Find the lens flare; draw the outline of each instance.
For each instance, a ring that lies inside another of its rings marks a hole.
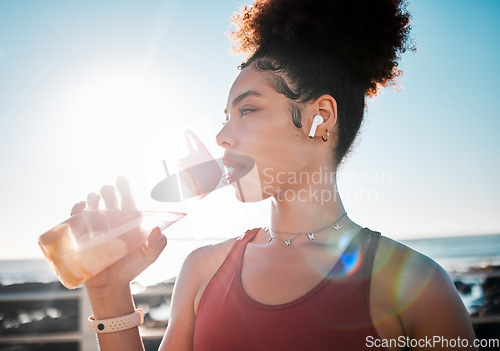
[[[363,252],[358,248],[354,248],[356,249],[346,251],[341,255],[340,260],[342,267],[342,272],[341,270],[342,275],[347,276],[353,275],[360,267],[363,260]]]

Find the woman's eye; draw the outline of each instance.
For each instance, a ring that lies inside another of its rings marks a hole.
[[[242,117],[251,112],[256,111],[254,110],[256,109],[247,107],[243,107],[239,109],[240,116]],[[226,125],[229,121],[230,119],[230,115],[228,114],[226,114],[225,119],[226,120],[222,122],[222,125]]]
[[[240,110],[240,114],[242,117],[247,114],[251,112],[256,111],[252,108],[241,108]]]

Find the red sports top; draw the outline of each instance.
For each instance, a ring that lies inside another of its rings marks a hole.
[[[278,305],[266,305],[253,300],[244,290],[241,280],[241,271],[243,256],[246,246],[258,232],[258,228],[248,231],[237,240],[224,262],[207,286],[200,301],[196,317],[193,349],[197,351],[284,350],[288,351],[331,350],[347,351],[378,350],[372,345],[367,347],[367,340],[380,339],[371,320],[369,308],[369,289],[373,260],[380,233],[364,228],[354,237],[327,276],[305,295],[293,301]]]

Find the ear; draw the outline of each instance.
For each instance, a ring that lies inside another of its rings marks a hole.
[[[327,129],[330,133],[334,133],[334,129],[337,123],[337,104],[335,99],[330,95],[326,94],[317,98],[312,104],[312,110],[323,117],[324,122],[318,126],[316,130],[315,137],[321,137],[325,135]],[[311,127],[314,115],[308,118],[309,131]]]

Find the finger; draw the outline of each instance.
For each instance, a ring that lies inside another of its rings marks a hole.
[[[104,202],[106,210],[119,210],[117,198],[115,188],[111,185],[104,185],[100,190],[100,194]]]
[[[87,208],[90,210],[98,210],[99,207],[100,195],[96,193],[90,193],[87,197]]]
[[[86,205],[86,203],[85,201],[81,201],[81,202],[76,203],[73,207],[70,213],[71,217],[72,216],[81,212],[85,209]]]
[[[119,176],[116,181],[116,187],[119,194],[120,195],[121,207],[122,210],[136,210],[135,199],[134,201],[130,187],[129,181],[123,176]]]
[[[167,240],[166,236],[162,234],[161,230],[157,227],[152,230],[149,236],[144,252],[144,259],[146,264],[149,265],[153,263],[159,256],[167,244]]]
[[[146,243],[135,250],[129,255],[123,258],[113,266],[117,267],[115,273],[118,280],[127,284],[131,281],[153,263],[155,262],[165,247],[167,243],[166,237],[161,232],[158,228],[154,228],[150,234]]]

